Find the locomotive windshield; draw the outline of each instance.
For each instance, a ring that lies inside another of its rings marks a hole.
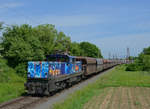
[[[68,58],[60,57],[49,57],[51,58],[47,58],[47,61],[60,62],[68,62]]]
[[[69,57],[66,55],[60,55],[56,54],[58,55],[47,55],[47,61],[58,62],[69,62]]]

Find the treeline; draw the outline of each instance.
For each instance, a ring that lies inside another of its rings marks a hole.
[[[134,63],[127,65],[127,66],[126,70],[129,71],[150,71],[150,47],[146,48],[144,48],[141,54],[136,58],[135,59]]]
[[[28,60],[29,61],[41,61],[46,59],[46,55],[54,53],[54,52],[59,50],[64,52],[68,51],[70,55],[79,56],[97,57],[102,58],[101,52],[99,48],[95,45],[88,42],[83,42],[79,43],[75,42],[71,42],[71,40],[69,36],[67,36],[62,32],[58,32],[55,27],[55,26],[50,24],[40,25],[33,27],[27,24],[19,25],[21,26],[17,25],[5,26],[5,29],[0,23],[0,28],[2,31],[2,38],[0,46],[4,49],[2,49],[1,52],[2,57],[6,59],[8,61],[8,65],[15,69],[17,73],[17,74],[25,76],[27,74],[25,74]]]

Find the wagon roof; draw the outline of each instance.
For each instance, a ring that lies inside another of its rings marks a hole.
[[[77,56],[76,59],[80,59],[86,61],[87,64],[95,64],[96,62],[96,58],[87,57]]]

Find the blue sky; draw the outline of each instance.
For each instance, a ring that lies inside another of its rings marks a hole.
[[[107,58],[109,53],[112,55],[116,55],[119,57],[124,57],[126,54],[126,48],[129,47],[130,49],[130,55],[135,56],[142,51],[143,48],[150,46],[150,0],[0,0],[0,21],[4,21],[7,24],[21,24],[26,23],[30,24],[34,26],[41,24],[49,23],[50,24],[54,24],[59,31],[63,31],[66,35],[71,36],[72,41],[76,41],[79,42],[84,41],[88,41],[95,44],[102,50],[102,54]]]

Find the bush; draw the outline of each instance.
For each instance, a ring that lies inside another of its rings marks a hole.
[[[150,71],[150,47],[146,48],[144,48],[143,52],[140,54],[139,55],[134,62],[134,63],[127,65],[126,71]]]
[[[150,55],[144,55],[143,58],[143,70],[146,71],[150,71]]]
[[[15,67],[16,73],[20,76],[26,77],[27,72],[26,68],[27,70],[27,66],[26,63],[20,63],[19,65]]]
[[[126,70],[127,71],[141,71],[143,68],[143,66],[141,66],[135,63],[134,63],[127,65]]]
[[[12,77],[15,72],[14,69],[10,68],[7,64],[7,60],[6,60],[2,58],[0,58],[0,82],[6,82],[10,81]]]

